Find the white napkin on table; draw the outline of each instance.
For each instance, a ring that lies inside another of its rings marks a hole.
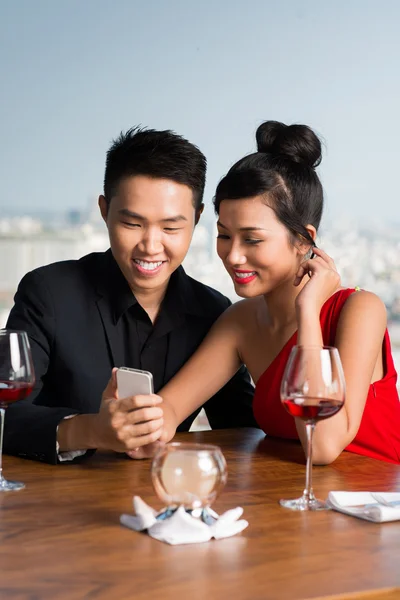
[[[400,520],[400,493],[376,492],[357,492],[335,491],[328,494],[327,504],[333,509],[349,515],[370,521],[379,523]]]
[[[121,524],[136,531],[146,530],[149,535],[158,540],[174,545],[206,542],[212,538],[219,539],[233,536],[242,531],[248,526],[248,522],[240,518],[243,512],[241,506],[228,511],[220,516],[211,509],[207,509],[213,523],[208,524],[185,511],[184,507],[179,507],[172,515],[160,521],[156,518],[165,511],[158,513],[136,495],[133,499],[134,515],[123,514],[120,518]]]

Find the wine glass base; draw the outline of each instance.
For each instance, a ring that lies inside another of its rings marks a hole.
[[[0,482],[0,493],[2,492],[15,491],[20,490],[25,488],[25,484],[21,482],[13,481],[9,481],[1,477]]]
[[[292,510],[303,511],[309,511],[330,510],[330,507],[324,502],[314,497],[312,498],[308,498],[303,496],[296,499],[284,500],[280,500],[280,505],[284,507]]]

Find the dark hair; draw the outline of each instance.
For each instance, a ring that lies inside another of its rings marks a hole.
[[[258,152],[246,156],[233,165],[227,174],[218,184],[214,200],[215,212],[219,213],[220,205],[223,200],[247,198],[263,195],[267,195],[266,201],[275,212],[278,218],[288,229],[295,238],[301,236],[313,245],[313,241],[305,226],[311,224],[318,230],[323,210],[323,191],[321,183],[314,169],[321,163],[321,143],[315,133],[306,125],[287,125],[274,121],[267,121],[259,126],[256,133]]]
[[[135,127],[122,134],[114,141],[107,153],[104,183],[104,196],[109,205],[118,185],[123,178],[138,175],[168,179],[188,186],[193,192],[193,202],[196,210],[201,207],[204,192],[206,171],[206,158],[198,148],[184,138],[169,130],[161,131],[139,127]]]

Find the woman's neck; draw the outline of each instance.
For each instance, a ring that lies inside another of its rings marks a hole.
[[[264,300],[267,308],[267,323],[269,328],[274,331],[278,331],[292,324],[296,325],[296,318],[295,301],[297,296],[309,279],[305,277],[299,286],[294,286],[292,280],[288,281],[264,296]]]

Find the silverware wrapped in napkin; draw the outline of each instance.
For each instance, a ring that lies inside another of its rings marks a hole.
[[[400,493],[384,492],[356,492],[336,491],[329,493],[327,501],[328,505],[335,510],[353,516],[370,521],[379,523],[400,520]]]

